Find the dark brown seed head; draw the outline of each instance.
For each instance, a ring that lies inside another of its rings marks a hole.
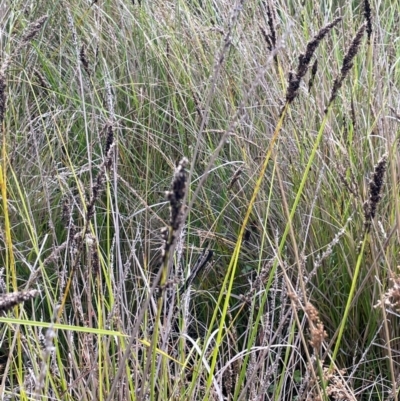
[[[286,93],[286,102],[290,103],[294,100],[297,95],[301,80],[305,75],[306,73],[312,58],[319,44],[332,28],[336,25],[341,21],[341,17],[337,17],[334,21],[327,25],[319,31],[307,45],[306,50],[304,54],[300,54],[298,66],[296,72],[289,75],[289,82],[288,87]]]
[[[275,15],[273,7],[268,3],[267,6],[267,10],[268,24],[270,32],[270,36],[272,47],[272,49],[275,49],[277,40],[276,37],[277,37],[276,33],[275,20]]]
[[[85,45],[82,45],[80,50],[79,57],[82,64],[86,73],[90,76],[89,62],[87,57]]]
[[[6,108],[6,102],[7,98],[6,93],[6,80],[4,74],[0,72],[0,129],[3,122]]]
[[[23,36],[21,45],[23,46],[24,45],[36,36],[36,35],[42,27],[48,18],[46,14],[29,25],[28,30],[24,36]]]
[[[181,218],[181,213],[182,201],[185,195],[186,185],[187,179],[186,168],[188,161],[186,158],[183,158],[176,169],[174,177],[172,183],[170,191],[167,191],[166,196],[170,204],[170,225],[173,231],[175,231],[179,229]]]
[[[310,79],[309,82],[308,86],[308,90],[310,93],[313,86],[315,78],[318,68],[318,59],[315,59],[315,60],[312,66]]]
[[[106,130],[107,134],[104,152],[107,155],[111,147],[114,143],[114,134],[113,125],[110,123],[108,123],[106,127]]]
[[[365,223],[364,223],[366,231],[369,231],[372,221],[375,217],[378,203],[381,199],[382,195],[381,195],[384,182],[384,179],[387,167],[387,155],[384,155],[378,162],[375,167],[371,178],[369,182],[369,198],[364,205],[364,215]]]
[[[367,26],[366,28],[368,39],[368,43],[370,43],[373,29],[372,28],[372,14],[371,7],[369,1],[370,0],[364,0],[364,15],[366,22]]]
[[[362,37],[366,28],[366,23],[364,23],[357,32],[351,43],[351,44],[344,58],[340,74],[335,80],[332,89],[329,101],[328,106],[325,110],[327,113],[328,108],[333,102],[337,96],[337,94],[340,89],[342,85],[344,80],[353,66],[353,62],[354,58],[358,52],[361,43]]]

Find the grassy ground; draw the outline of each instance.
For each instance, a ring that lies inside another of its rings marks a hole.
[[[0,1],[0,120],[1,124],[0,205],[1,268],[0,391],[3,400],[345,400],[398,400],[400,381],[400,292],[399,253],[400,222],[398,141],[400,122],[400,6],[390,1],[211,0],[137,1],[16,1]]]

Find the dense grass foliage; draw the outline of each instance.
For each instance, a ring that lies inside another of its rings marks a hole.
[[[7,1],[0,1],[0,112],[1,134],[0,177],[1,299],[0,395],[3,400],[298,400],[399,400],[400,380],[400,288],[399,255],[400,223],[398,138],[400,131],[400,6],[395,1],[205,0]]]

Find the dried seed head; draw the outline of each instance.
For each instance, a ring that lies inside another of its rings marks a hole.
[[[12,58],[19,54],[21,50],[39,31],[47,19],[47,15],[44,15],[34,22],[29,25],[27,33],[23,36],[19,44],[15,49],[12,54],[6,57],[1,65],[0,70],[0,76],[4,75],[11,63]]]
[[[356,55],[358,52],[362,37],[366,28],[366,24],[363,24],[358,31],[355,36],[347,52],[343,61],[343,65],[341,71],[341,75],[346,76],[353,65],[353,60]]]
[[[36,35],[40,30],[46,21],[48,17],[47,15],[44,15],[29,25],[28,30],[22,39],[21,47],[27,43],[36,36]]]
[[[327,334],[324,328],[324,326],[320,319],[318,310],[309,302],[306,304],[305,311],[310,322],[310,333],[311,335],[310,344],[316,352],[318,352],[323,342],[327,338]]]
[[[270,32],[270,35],[269,35],[272,47],[270,50],[272,50],[276,48],[276,44],[277,40],[276,37],[275,16],[274,8],[268,3],[267,6],[267,19]]]
[[[29,300],[35,297],[39,292],[36,290],[30,290],[28,291],[23,291],[5,294],[0,296],[0,311],[7,311],[11,309],[15,306],[21,303]]]
[[[66,196],[63,201],[62,204],[62,215],[61,219],[65,226],[66,227],[68,227],[71,221],[72,217],[71,199],[70,198],[69,196]]]
[[[86,218],[87,229],[88,228],[88,224],[94,214],[94,209],[95,203],[103,191],[105,187],[106,178],[106,174],[107,170],[111,168],[114,151],[115,143],[113,142],[110,146],[103,162],[100,166],[100,168],[94,184],[91,189],[91,195],[90,200],[87,205]]]
[[[203,111],[200,99],[199,98],[195,91],[193,89],[191,90],[195,107],[196,111],[198,115],[202,120],[203,117]]]
[[[269,51],[273,51],[276,47],[277,37],[276,30],[275,15],[275,11],[273,7],[268,3],[266,6],[267,22],[269,30],[269,32],[264,28],[260,25],[260,29],[263,37],[267,44],[267,47]],[[276,54],[274,58],[276,62]]]
[[[397,266],[397,271],[395,274],[394,272],[390,273],[391,276],[389,280],[390,284],[388,290],[384,295],[382,300],[378,301],[378,303],[374,306],[375,308],[380,307],[387,307],[392,309],[396,311],[396,312],[400,311],[400,277],[399,273],[400,269],[400,266]]]
[[[312,347],[317,351],[320,350],[321,346],[323,342],[327,337],[328,336],[325,330],[324,331],[324,326],[321,322],[317,322],[314,327],[312,327],[310,331],[311,333],[311,338],[309,342]]]
[[[306,73],[312,58],[319,44],[332,28],[336,25],[341,21],[341,17],[337,17],[334,21],[327,25],[319,31],[307,45],[305,54],[300,54],[299,58],[299,62],[296,73],[291,73],[289,76],[289,84],[286,93],[286,103],[290,103],[294,100],[297,95],[301,80],[305,75]]]
[[[353,66],[353,60],[358,52],[362,37],[366,28],[366,22],[360,28],[356,34],[344,58],[340,74],[335,80],[332,89],[330,98],[328,103],[328,107],[325,109],[325,113],[327,112],[329,107],[333,102],[337,96],[337,94],[341,87],[344,80]]]
[[[315,59],[315,60],[312,66],[310,79],[309,80],[308,89],[309,93],[310,93],[313,86],[315,77],[318,69],[318,59]]]
[[[373,29],[372,28],[372,14],[371,7],[369,1],[370,0],[364,0],[364,15],[366,22],[367,25],[366,28],[368,39],[368,43],[370,43]]]
[[[166,192],[166,197],[170,204],[170,226],[173,231],[177,231],[179,228],[181,220],[181,213],[182,201],[185,195],[186,185],[187,180],[186,167],[188,162],[187,158],[183,158],[176,169],[174,177],[171,186],[171,190]]]
[[[50,86],[46,79],[39,70],[35,69],[34,68],[34,73],[38,80],[40,87],[42,87],[44,89],[49,90],[50,88]]]
[[[114,133],[113,126],[110,122],[108,125],[107,123],[106,130],[107,134],[104,152],[107,155],[110,149],[114,142]]]
[[[13,50],[12,54],[7,56],[4,60],[1,66],[0,71],[0,76],[5,74],[14,56],[19,54],[21,50],[30,40],[34,38],[44,24],[47,19],[47,15],[44,15],[37,20],[30,24],[27,31],[21,40],[18,46]]]
[[[239,167],[234,174],[228,186],[228,190],[232,189],[233,185],[237,182],[243,171],[244,167],[244,165],[243,165]]]
[[[86,52],[86,48],[84,44],[81,47],[79,55],[80,60],[87,74],[90,76],[89,62],[87,58]]]
[[[187,158],[183,158],[176,168],[170,190],[166,192],[166,197],[170,204],[170,219],[169,226],[163,228],[161,233],[164,243],[161,252],[161,265],[166,266],[168,262],[170,248],[171,248],[175,241],[177,233],[180,227],[182,219],[182,202],[184,198],[186,189],[187,177],[186,167],[188,163]]]
[[[324,378],[329,384],[326,389],[326,392],[330,399],[336,400],[351,401],[357,401],[354,390],[345,382],[343,378],[346,373],[345,369],[337,372],[333,372],[331,368],[323,367],[324,373]]]
[[[100,265],[97,240],[94,236],[93,241],[93,243],[92,243],[90,248],[92,265],[92,270],[94,275],[97,276],[99,275],[100,271]]]
[[[369,198],[364,205],[364,216],[365,220],[364,224],[366,232],[370,230],[371,223],[375,216],[376,212],[377,206],[381,198],[382,187],[384,183],[384,179],[387,167],[387,155],[385,154],[378,162],[375,167],[371,178],[369,182]]]
[[[6,91],[6,81],[4,73],[0,72],[0,130],[4,119],[4,118],[6,107],[6,102],[7,98]]]
[[[269,51],[272,51],[273,47],[270,36],[265,28],[260,25],[259,27],[262,35],[267,44],[267,47]]]
[[[6,83],[5,74],[12,60],[12,57],[20,52],[23,47],[34,37],[41,28],[47,19],[47,15],[45,15],[40,18],[34,22],[30,24],[26,34],[22,38],[20,43],[13,52],[12,55],[8,55],[4,60],[0,68],[0,127],[4,120],[4,116],[6,107],[6,92],[5,94],[6,87]]]

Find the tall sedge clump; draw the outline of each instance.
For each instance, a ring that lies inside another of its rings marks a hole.
[[[18,45],[4,60],[1,66],[0,71],[0,76],[4,76],[4,75],[11,63],[13,58],[19,54],[23,47],[25,47],[37,34],[41,29],[49,16],[45,15],[30,24],[26,32],[21,39],[20,43]]]
[[[2,165],[0,165],[0,187],[4,217],[5,235],[5,240],[7,251],[7,282],[11,282],[15,292],[17,288],[17,284],[12,239],[11,234],[11,230],[8,212],[7,189],[7,152],[6,135],[3,135],[2,154],[1,153]],[[6,73],[14,57],[18,55],[25,46],[33,39],[43,26],[47,19],[47,15],[44,15],[37,20],[30,24],[26,32],[22,37],[19,43],[13,51],[3,59],[0,69],[0,133],[3,134],[3,126],[7,100],[6,91]]]
[[[105,190],[109,172],[112,170],[115,153],[116,143],[114,133],[115,116],[114,109],[114,101],[112,97],[112,91],[108,81],[106,84],[107,104],[110,116],[110,120],[105,125],[102,131],[102,136],[106,136],[103,148],[103,160],[89,190],[90,192],[89,198],[82,196],[85,211],[84,220],[84,226],[80,229],[74,224],[72,216],[71,202],[68,197],[63,204],[63,220],[69,235],[66,241],[60,246],[54,250],[50,256],[45,260],[45,264],[56,261],[60,252],[68,246],[70,250],[72,258],[71,266],[74,273],[81,260],[83,246],[85,242],[89,249],[88,260],[88,271],[96,276],[100,273],[100,259],[98,241],[95,235],[93,234],[91,225],[96,212],[96,203]],[[74,274],[71,274],[65,286],[65,291],[62,297],[61,306],[58,311],[58,316],[62,315]],[[83,187],[80,192],[84,193]],[[64,271],[62,277],[65,277]]]
[[[335,26],[342,20],[337,17],[334,21],[322,28],[312,40],[307,45],[305,53],[300,55],[298,66],[296,72],[289,74],[289,80],[288,87],[285,94],[285,101],[268,147],[254,186],[253,192],[249,201],[245,215],[243,219],[237,241],[221,287],[222,288],[217,302],[221,307],[219,330],[216,337],[215,344],[212,354],[212,358],[208,375],[206,391],[206,399],[211,389],[214,371],[216,367],[219,350],[221,344],[224,331],[225,317],[228,311],[230,294],[236,274],[240,252],[247,225],[249,221],[255,203],[262,184],[263,179],[267,170],[268,163],[274,150],[275,145],[279,137],[284,119],[287,111],[290,105],[297,96],[301,81],[307,72],[312,58],[321,41],[330,31]],[[306,172],[288,220],[291,220],[295,211],[305,184],[307,173]],[[289,231],[290,221],[282,237],[279,253],[282,251],[285,241]],[[217,319],[217,312],[214,313],[210,323],[211,328]],[[277,261],[273,266],[274,271],[277,267]],[[310,168],[312,160],[310,160],[308,171]]]

